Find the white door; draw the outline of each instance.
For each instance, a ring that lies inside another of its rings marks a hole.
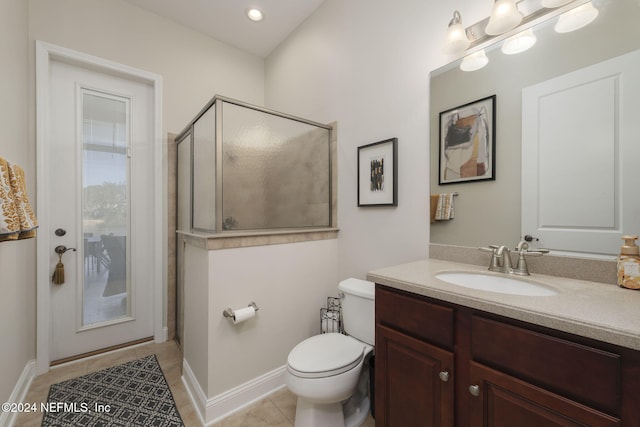
[[[59,261],[64,265],[64,284],[50,284],[50,360],[54,361],[154,336],[153,307],[153,229],[154,205],[154,177],[153,132],[154,112],[153,87],[149,84],[85,68],[53,59],[50,64],[49,183],[48,207],[50,234],[50,270],[53,274]],[[67,250],[60,259],[56,250]]]
[[[538,246],[565,251],[607,254],[617,254],[623,234],[636,234],[640,228],[640,200],[636,183],[640,182],[640,122],[638,115],[640,108],[640,50],[523,89],[522,130],[522,235],[532,235],[541,239]]]

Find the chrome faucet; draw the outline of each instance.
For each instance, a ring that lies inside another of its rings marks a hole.
[[[511,252],[505,245],[501,245],[495,252],[495,256],[497,263],[497,267],[492,271],[496,271],[511,274],[509,273],[513,273],[511,256]]]
[[[525,255],[532,256],[540,256],[549,252],[547,249],[539,249],[535,251],[529,251],[529,245],[526,241],[522,241],[517,244],[515,251],[518,253],[518,258],[515,269],[513,266],[511,255],[511,251],[504,245],[499,246],[495,245],[490,245],[487,247],[481,247],[480,250],[492,253],[489,270],[509,274],[513,274],[525,276],[530,275],[526,261]]]
[[[489,247],[483,247],[479,248],[480,250],[490,252],[492,253],[489,269],[491,271],[501,272],[506,273],[512,273],[512,266],[511,253],[509,249],[504,245],[500,246],[492,245],[487,246]]]

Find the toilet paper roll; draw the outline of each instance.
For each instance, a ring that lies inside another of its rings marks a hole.
[[[254,307],[250,306],[247,307],[234,310],[233,323],[235,324],[243,322],[254,317],[256,313]]]

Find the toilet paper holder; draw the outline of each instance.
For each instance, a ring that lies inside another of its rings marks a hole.
[[[223,312],[223,315],[224,317],[233,319],[235,315],[234,310],[230,308],[226,308]],[[259,309],[255,302],[251,301],[247,306],[249,307],[253,307],[253,309],[257,312]]]

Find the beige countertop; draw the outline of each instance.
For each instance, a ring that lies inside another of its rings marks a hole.
[[[522,277],[489,272],[486,267],[434,259],[428,259],[370,271],[367,275],[367,279],[386,286],[531,323],[625,347],[640,350],[640,291],[625,289],[614,285],[538,274]],[[555,290],[557,294],[549,296],[520,296],[472,289],[447,283],[435,277],[439,273],[444,271],[467,272],[478,272],[516,278],[540,284]]]

